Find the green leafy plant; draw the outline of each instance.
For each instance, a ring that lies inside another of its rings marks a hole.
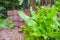
[[[53,5],[56,7],[56,11],[57,9],[59,13],[60,11],[60,0],[55,0],[55,4]]]
[[[19,1],[19,5],[22,5],[23,0],[17,0]]]
[[[24,40],[49,40],[49,37],[52,37],[53,38],[53,37],[57,39],[58,38],[60,38],[59,34],[60,36],[60,27],[59,29],[60,26],[58,25],[57,18],[58,18],[57,15],[58,12],[54,6],[50,7],[51,6],[42,6],[38,9],[37,13],[32,10],[32,7],[30,10],[32,16],[30,17],[25,14],[23,14],[25,13],[21,11],[20,10],[19,15],[25,20],[26,24],[23,28],[24,32],[26,35],[26,39]],[[54,40],[55,39],[53,39],[53,40]]]
[[[5,8],[1,6],[0,7],[0,17],[1,19],[3,15],[4,16],[6,16],[2,13],[4,12],[1,12],[3,10],[5,10]]]
[[[3,29],[10,29],[14,27],[14,25],[12,21],[7,18],[8,19],[0,19],[0,30]]]
[[[5,1],[1,0],[0,1],[0,18],[7,18],[7,11],[10,10],[17,10],[21,9],[22,5],[19,5],[19,1],[17,0],[3,0]],[[23,0],[21,0],[21,1],[22,1]]]

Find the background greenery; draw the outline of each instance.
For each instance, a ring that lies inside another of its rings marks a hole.
[[[10,10],[17,10],[21,9],[22,5],[19,4],[20,1],[18,0],[0,0],[0,18],[3,17],[3,18],[7,17],[7,11]]]
[[[1,17],[6,18],[7,16],[7,11],[10,10],[14,10],[14,9],[18,10],[22,9],[22,4],[23,0],[3,0],[5,1],[1,0],[0,1],[0,19]],[[60,3],[60,0],[54,0],[55,2],[55,6],[58,7],[56,6],[60,7],[59,5],[60,5],[59,1]],[[39,4],[41,1],[42,0],[36,0],[36,3]],[[30,0],[28,0],[28,5],[30,5]],[[38,6],[39,5],[37,5],[37,6]],[[58,8],[57,9],[58,11]],[[59,8],[59,10],[60,10],[60,9]]]

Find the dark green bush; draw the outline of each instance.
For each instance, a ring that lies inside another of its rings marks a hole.
[[[6,18],[7,16],[7,11],[12,10],[17,10],[21,9],[22,5],[19,4],[20,1],[18,0],[0,0],[0,18]]]

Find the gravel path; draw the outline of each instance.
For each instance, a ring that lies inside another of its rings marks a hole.
[[[24,35],[22,31],[22,29],[18,28],[13,28],[15,29],[6,30],[2,30],[0,33],[0,40],[24,40]]]

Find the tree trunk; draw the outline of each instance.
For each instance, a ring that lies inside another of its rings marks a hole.
[[[23,0],[23,10],[28,9],[28,0]]]
[[[36,11],[36,6],[35,8],[36,4],[36,0],[30,0],[30,8],[31,6],[33,10]]]
[[[54,3],[54,0],[42,0],[40,3],[40,5],[49,5],[49,3],[51,7]]]

